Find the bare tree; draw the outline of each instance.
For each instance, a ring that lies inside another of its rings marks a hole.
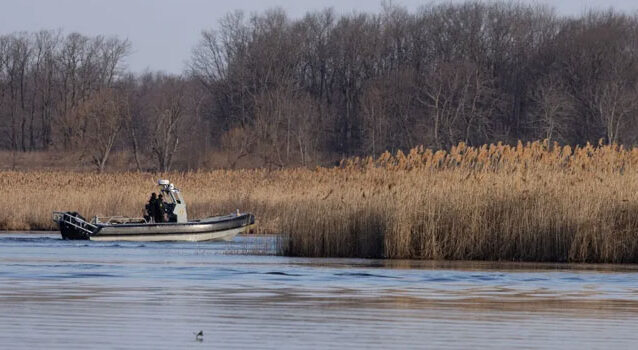
[[[5,101],[7,90],[8,80],[8,76],[7,72],[6,65],[9,48],[9,37],[5,36],[0,36],[0,134],[3,140],[9,140],[10,136],[6,123],[7,121],[5,116],[6,106],[5,108],[6,102]],[[4,141],[0,145],[4,147],[8,147],[8,144]]]
[[[539,81],[537,86],[532,92],[530,98],[533,104],[531,113],[534,117],[533,119],[539,132],[538,138],[546,139],[550,141],[557,141],[562,143],[569,142],[569,125],[575,111],[571,97],[567,94],[564,88],[556,77],[549,76]]]
[[[15,151],[19,150],[26,151],[26,146],[24,134],[26,127],[26,117],[24,111],[26,107],[25,100],[25,92],[26,86],[28,61],[31,53],[31,43],[26,33],[21,33],[10,38],[8,45],[8,52],[5,58],[5,63],[8,81],[10,132],[10,139],[11,149]]]
[[[58,124],[61,128],[62,143],[65,149],[71,149],[76,141],[72,138],[78,135],[82,139],[86,130],[86,125],[76,124],[72,117],[69,122],[69,114],[74,108],[87,99],[99,89],[112,87],[115,79],[121,68],[122,61],[130,51],[130,45],[127,41],[123,41],[116,38],[106,39],[101,36],[90,38],[76,33],[72,33],[66,37],[60,51],[57,61],[60,87],[58,91],[59,102],[57,112],[62,121]]]
[[[173,160],[173,157],[179,146],[179,131],[185,112],[185,97],[187,84],[181,78],[173,77],[164,77],[159,79],[157,90],[154,95],[154,99],[152,108],[153,116],[151,130],[151,152],[156,160],[158,171],[165,172],[170,171]]]
[[[113,89],[105,88],[95,93],[75,108],[74,112],[79,119],[86,119],[87,131],[82,143],[84,151],[87,153],[99,173],[103,172],[118,136],[130,117],[123,94]]]
[[[253,133],[248,130],[248,128],[237,127],[230,130],[223,134],[220,141],[222,150],[225,151],[227,166],[234,170],[240,160],[248,156],[254,152],[254,140]]]
[[[448,147],[461,141],[472,143],[474,137],[480,137],[480,133],[486,133],[489,126],[491,114],[495,111],[498,102],[494,96],[494,92],[490,84],[490,80],[486,78],[479,68],[469,62],[459,62],[452,64],[442,63],[436,66],[435,70],[429,74],[429,78],[419,91],[421,95],[416,98],[419,103],[426,108],[427,113],[431,116],[434,143],[439,147]]]
[[[392,72],[367,85],[361,101],[362,111],[362,124],[363,150],[367,153],[378,154],[385,151],[410,148],[416,145],[421,136],[425,132],[423,127],[417,123],[418,114],[414,108],[415,101],[414,86],[414,70],[406,69]]]
[[[606,139],[609,144],[613,144],[618,143],[621,127],[627,122],[627,118],[634,115],[638,110],[638,87],[634,85],[629,87],[627,82],[619,79],[602,83],[591,91],[592,107],[594,108],[593,112],[603,125],[606,132]]]

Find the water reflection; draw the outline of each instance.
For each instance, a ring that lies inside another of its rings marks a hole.
[[[54,235],[0,234],[0,344],[8,348],[67,347],[194,348],[208,347],[269,348],[330,347],[403,348],[512,348],[630,348],[638,339],[634,331],[638,325],[638,283],[636,266],[395,261],[348,259],[307,259],[245,254],[254,245],[266,252],[275,245],[272,237],[238,237],[233,243],[106,243],[61,241]],[[193,332],[204,331],[203,342],[197,342]]]

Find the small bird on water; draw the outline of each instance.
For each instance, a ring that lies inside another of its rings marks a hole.
[[[193,333],[195,336],[197,341],[203,341],[203,330],[201,330],[197,333]]]

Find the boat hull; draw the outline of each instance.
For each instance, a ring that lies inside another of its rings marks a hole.
[[[125,235],[121,234],[103,235],[99,234],[88,237],[91,241],[121,241],[144,242],[180,241],[192,242],[213,241],[230,241],[238,234],[246,231],[250,227],[248,226],[238,228],[220,231],[191,233],[157,233],[145,234]]]

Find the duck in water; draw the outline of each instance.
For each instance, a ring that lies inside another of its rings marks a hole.
[[[192,333],[195,335],[196,339],[196,341],[200,341],[199,342],[203,341],[203,330],[201,330],[197,333]]]

